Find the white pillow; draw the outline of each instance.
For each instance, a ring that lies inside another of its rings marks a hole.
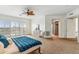
[[[0,42],[0,54],[1,54],[5,53],[5,49],[3,44],[4,43]]]
[[[4,49],[4,45],[1,41],[0,44],[0,49]]]
[[[12,39],[10,38],[8,38],[9,45],[13,44],[12,43]]]

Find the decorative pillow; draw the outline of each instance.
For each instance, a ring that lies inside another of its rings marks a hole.
[[[4,46],[2,42],[0,42],[0,54],[6,53],[5,52]]]
[[[4,46],[5,49],[9,44],[9,43],[7,39],[4,35],[0,35],[0,42],[2,42]]]
[[[11,38],[7,38],[7,39],[9,43],[10,46],[12,43],[13,43]]]
[[[4,48],[4,46],[2,42],[0,42],[0,50]]]

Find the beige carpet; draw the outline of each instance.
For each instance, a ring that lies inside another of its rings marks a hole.
[[[60,39],[41,39],[43,38],[39,39],[42,43],[41,52],[43,54],[78,54],[79,52],[79,43],[78,43],[75,41],[68,40]]]

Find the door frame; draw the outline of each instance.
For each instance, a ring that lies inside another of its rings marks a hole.
[[[52,30],[52,34],[55,35],[54,33],[54,29],[56,28],[53,28],[55,24],[53,24],[57,21],[58,21],[58,35],[56,36],[59,36],[59,28],[60,30],[59,26],[60,24],[59,20],[54,20],[52,22],[52,28],[51,26]]]

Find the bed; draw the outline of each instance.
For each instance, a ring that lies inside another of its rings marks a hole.
[[[40,52],[41,44],[43,44],[39,41],[34,39],[34,38],[26,36],[21,36],[19,37],[11,38],[10,42],[12,42],[6,47],[4,47],[4,52],[5,50],[4,54],[21,54],[30,53],[34,51],[38,50],[39,54]]]

